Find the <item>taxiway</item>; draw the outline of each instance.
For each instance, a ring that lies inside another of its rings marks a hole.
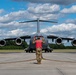
[[[76,53],[43,53],[44,60],[42,60],[42,64],[37,64],[35,58],[35,56],[36,58],[35,53],[8,53],[4,54],[0,54],[0,75],[76,75]]]

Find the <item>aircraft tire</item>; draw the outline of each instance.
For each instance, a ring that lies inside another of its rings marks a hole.
[[[31,53],[33,53],[33,50],[31,50]]]
[[[29,50],[29,53],[31,53],[31,50]]]
[[[28,51],[25,52],[28,53]]]
[[[52,52],[50,49],[50,54]]]
[[[45,52],[46,54],[46,49]]]
[[[31,50],[26,51],[29,53],[30,53],[33,51]]]
[[[45,50],[45,54],[46,53],[49,51]]]

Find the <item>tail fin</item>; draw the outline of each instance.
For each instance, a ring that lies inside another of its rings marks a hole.
[[[58,22],[45,20],[39,20],[39,18],[36,19],[38,20],[34,20],[21,22],[18,23],[22,23],[33,22],[37,22],[37,33],[40,33],[40,29],[39,22],[47,22],[54,23],[58,23]]]

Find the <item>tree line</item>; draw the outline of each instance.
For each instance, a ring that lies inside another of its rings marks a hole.
[[[0,49],[1,50],[5,49],[6,50],[13,49],[11,50],[16,49],[23,49],[29,46],[28,45],[26,42],[22,42],[22,44],[18,46],[19,45],[16,45],[15,41],[6,41],[6,45],[5,46],[1,46]]]
[[[54,49],[76,49],[76,47],[74,46],[66,46],[63,44],[59,45],[55,44],[49,44],[50,47]]]

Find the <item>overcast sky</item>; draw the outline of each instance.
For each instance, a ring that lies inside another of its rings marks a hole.
[[[62,37],[62,36],[65,37],[75,37],[76,39],[76,0],[0,0],[0,39],[10,36],[11,37],[16,36],[29,35],[27,34],[31,35],[30,34],[36,33],[36,23],[32,23],[22,24],[18,23],[21,21],[30,20],[34,20],[38,18],[42,19],[43,20],[54,20],[59,22],[56,24],[44,23],[40,23],[40,32],[42,33],[49,34],[47,35],[52,34]]]

